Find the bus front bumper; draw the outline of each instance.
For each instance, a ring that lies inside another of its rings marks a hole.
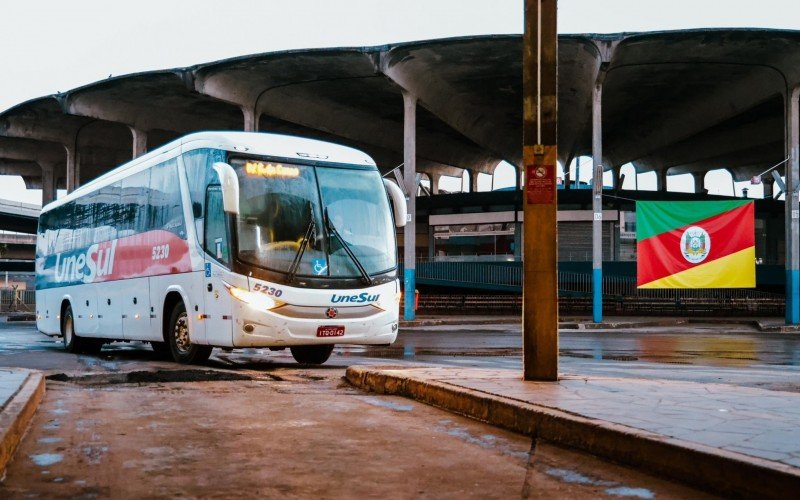
[[[288,317],[269,311],[256,311],[244,305],[239,305],[234,313],[233,340],[234,347],[280,347],[304,345],[332,344],[387,345],[393,343],[397,338],[399,314],[397,310],[391,311],[376,309],[374,314],[365,317],[355,318],[339,317],[329,319],[322,315],[317,318],[306,318]]]

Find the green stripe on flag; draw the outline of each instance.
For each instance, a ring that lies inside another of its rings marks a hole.
[[[664,202],[636,201],[637,242],[666,232],[671,231],[714,216],[724,212],[738,208],[748,203],[752,203],[752,200],[727,200],[723,201],[696,201]]]

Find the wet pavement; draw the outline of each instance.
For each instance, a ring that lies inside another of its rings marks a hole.
[[[800,334],[758,332],[753,327],[736,324],[722,324],[640,328],[626,331],[612,330],[561,331],[560,336],[560,368],[561,372],[614,377],[627,377],[721,383],[794,392],[800,392]],[[338,346],[326,365],[344,367],[355,364],[385,364],[387,359],[399,364],[421,364],[521,370],[521,332],[519,325],[434,326],[402,329],[396,343],[388,347]],[[136,342],[107,344],[99,356],[64,356],[61,340],[37,332],[32,324],[0,323],[0,366],[21,367],[44,370],[50,373],[61,370],[112,371],[126,370],[145,362],[153,366],[172,367],[172,363],[158,360],[147,344]],[[273,352],[266,349],[243,349],[228,353],[216,348],[210,362],[211,366],[261,369],[279,366],[297,366],[288,351]]]
[[[45,398],[0,487],[1,498],[63,497],[68,498],[280,497],[319,498],[399,498],[420,497],[453,498],[563,497],[578,498],[669,498],[704,497],[697,491],[579,453],[511,433],[404,398],[366,394],[343,382],[342,355],[336,363],[312,369],[288,362],[284,353],[258,360],[259,352],[220,353],[205,367],[186,367],[151,360],[148,348],[138,343],[111,349],[98,357],[70,355],[44,342],[27,353],[18,348],[1,356],[5,363],[25,354],[29,362],[52,362]]]
[[[500,369],[514,379],[521,369],[520,331],[517,325],[431,326],[403,330],[397,343],[388,348],[338,347],[326,366],[312,369],[295,364],[288,351],[249,349],[227,352],[217,349],[206,366],[188,368],[157,359],[147,344],[135,342],[110,344],[97,356],[65,354],[60,341],[37,333],[33,325],[0,323],[0,365],[39,369],[50,375],[45,400],[0,492],[1,497],[56,496],[227,496],[234,481],[244,487],[235,494],[347,497],[358,495],[491,497],[552,495],[582,497],[696,497],[697,492],[575,452],[544,444],[533,445],[529,439],[400,398],[364,395],[341,383],[345,367],[352,365],[436,365]],[[761,333],[742,325],[693,327],[654,327],[628,332],[595,330],[561,332],[561,372],[621,379],[625,377],[704,382],[800,392],[800,335]],[[245,380],[221,380],[213,371],[240,374]],[[119,474],[131,479],[120,483]]]

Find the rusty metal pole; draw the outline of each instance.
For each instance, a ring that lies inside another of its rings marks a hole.
[[[557,207],[556,184],[557,149],[557,33],[556,22],[557,0],[525,0],[525,30],[523,44],[523,156],[525,176],[524,192],[523,317],[523,367],[525,380],[553,381],[558,379],[558,308],[557,285]]]

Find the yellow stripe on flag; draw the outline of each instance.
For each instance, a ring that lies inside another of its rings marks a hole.
[[[637,288],[650,289],[676,288],[752,288],[756,286],[755,271],[755,247],[753,246],[715,260],[642,285]]]

